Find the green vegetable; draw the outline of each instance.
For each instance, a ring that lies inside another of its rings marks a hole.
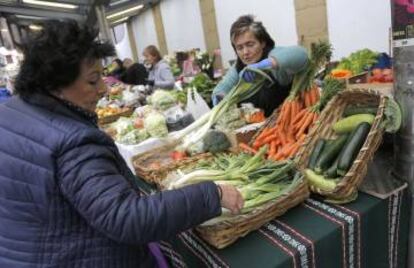
[[[258,92],[262,87],[266,81],[272,81],[269,75],[257,69],[251,69],[247,67],[241,71],[243,72],[247,70],[257,73],[255,80],[251,83],[246,82],[242,79],[234,86],[221,102],[217,105],[209,112],[205,114],[190,125],[175,135],[169,142],[174,143],[180,143],[179,151],[185,151],[192,144],[202,139],[206,133],[218,120],[227,111],[234,105],[244,100],[249,98]]]
[[[319,139],[316,143],[309,158],[308,167],[309,168],[314,170],[317,160],[322,152],[324,147],[326,143],[326,140],[322,139]]]
[[[385,118],[383,122],[382,123],[382,127],[384,127],[386,132],[391,133],[395,133],[400,129],[402,122],[402,113],[399,104],[389,97],[386,102],[384,113]]]
[[[329,61],[332,54],[332,46],[328,42],[324,41],[320,41],[317,43],[312,43],[311,48],[310,57],[308,65],[295,75],[292,83],[292,87],[288,98],[292,99],[296,96],[299,91],[306,89],[312,88],[313,86],[315,76],[324,65]]]
[[[203,146],[204,151],[210,152],[212,153],[216,153],[228,150],[231,146],[231,144],[228,138],[225,133],[222,132],[217,130],[209,130],[203,138],[203,140],[204,148]]]
[[[315,172],[309,169],[305,169],[305,175],[310,185],[311,185],[320,189],[324,191],[332,191],[336,188],[338,180],[332,179],[326,179],[324,176],[316,174]]]
[[[315,171],[320,174],[324,171],[333,163],[335,159],[339,154],[346,142],[348,137],[348,135],[341,135],[328,147],[324,150],[323,151],[318,159],[315,167]]]
[[[377,62],[378,55],[379,54],[368,49],[363,49],[352,53],[346,58],[342,59],[339,64],[336,68],[339,69],[346,69],[352,71],[353,74],[358,74],[364,71],[369,69],[371,66]]]
[[[137,144],[149,138],[149,136],[148,132],[144,129],[135,129],[122,136],[117,140],[118,142],[123,144],[130,145]]]
[[[194,78],[188,85],[188,87],[191,87],[196,88],[197,91],[206,102],[209,103],[211,102],[211,97],[214,87],[215,89],[216,84],[215,82],[211,80],[207,74],[203,72],[199,72]]]
[[[147,102],[151,103],[151,105],[155,108],[159,110],[164,111],[170,108],[175,105],[176,105],[177,101],[174,95],[167,91],[163,90],[156,90],[152,95],[148,97]]]
[[[340,134],[352,132],[360,123],[365,122],[371,124],[374,122],[375,116],[371,114],[358,114],[356,115],[352,115],[342,119],[338,121],[333,125],[333,129],[336,133]]]
[[[371,126],[368,122],[361,122],[358,126],[353,132],[349,140],[344,148],[338,161],[337,173],[342,176],[346,174],[352,165],[360,150],[363,145],[370,130]]]
[[[347,106],[343,113],[344,118],[352,115],[363,114],[369,114],[376,115],[378,110],[378,107],[366,106]]]
[[[277,199],[290,191],[303,181],[301,174],[295,170],[295,163],[292,161],[285,161],[275,162],[264,159],[267,149],[265,145],[253,156],[247,153],[233,154],[218,153],[213,158],[201,160],[193,166],[189,167],[188,170],[171,172],[168,177],[163,182],[166,188],[172,189],[204,181],[213,181],[218,184],[227,184],[235,186],[241,193],[245,201],[242,213],[246,213],[261,205],[266,202]]]
[[[320,100],[312,109],[313,111],[317,112],[321,112],[323,109],[332,98],[341,91],[345,89],[347,87],[346,86],[345,82],[337,79],[331,78],[326,78],[323,83],[322,88]]]
[[[168,131],[165,118],[164,116],[156,112],[151,112],[144,120],[144,126],[147,131],[151,136],[152,137],[164,137],[168,135]]]
[[[340,155],[335,159],[335,160],[331,166],[323,173],[324,176],[328,178],[333,178],[337,177],[338,173],[337,175],[337,167]]]

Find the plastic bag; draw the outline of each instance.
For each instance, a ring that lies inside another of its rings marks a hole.
[[[210,109],[206,102],[199,94],[195,88],[188,87],[187,92],[187,103],[186,110],[193,115],[194,119],[196,120],[206,113],[210,111]]]

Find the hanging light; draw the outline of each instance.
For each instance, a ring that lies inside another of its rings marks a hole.
[[[126,14],[130,12],[136,11],[141,9],[145,6],[142,4],[137,6],[136,6],[125,10],[114,13],[106,17],[108,19],[110,19],[121,16],[122,15]]]
[[[127,21],[129,18],[130,17],[125,17],[123,18],[122,18],[118,20],[111,22],[111,24],[116,24]]]
[[[62,8],[71,9],[75,9],[79,7],[76,5],[64,3],[59,3],[46,1],[36,0],[23,0],[23,3],[37,5],[52,7]]]
[[[33,30],[34,31],[38,31],[42,30],[43,27],[38,25],[32,24],[30,26],[29,24],[29,29]]]

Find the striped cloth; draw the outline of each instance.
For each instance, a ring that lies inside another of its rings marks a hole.
[[[271,221],[227,248],[220,250],[215,249],[199,238],[194,231],[188,231],[179,235],[177,240],[173,246],[175,250],[181,254],[189,267],[291,267],[295,268],[344,267],[354,268],[369,267],[405,267],[407,237],[409,216],[409,195],[405,189],[391,196],[387,200],[382,200],[360,193],[360,197],[356,202],[343,206],[327,204],[311,197],[301,205],[281,217]]]
[[[266,224],[259,229],[240,239],[234,244],[222,250],[218,250],[210,246],[197,235],[195,231],[190,230],[182,233],[168,243],[162,242],[164,255],[170,260],[172,267],[246,267],[277,268],[282,267],[305,268],[316,268],[347,267],[351,268],[374,267],[388,267],[392,268],[405,267],[407,250],[410,206],[410,196],[406,187],[384,200],[361,193],[356,201],[346,205],[336,205],[328,204],[314,198],[307,199],[304,203]]]

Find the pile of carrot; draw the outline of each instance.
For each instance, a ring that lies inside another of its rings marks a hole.
[[[268,146],[267,158],[275,161],[287,159],[293,157],[298,151],[313,124],[318,118],[318,113],[316,109],[313,109],[319,101],[320,97],[318,88],[315,86],[311,88],[303,91],[297,96],[287,99],[282,105],[279,110],[280,112],[274,126],[267,127],[256,137],[251,146],[244,144],[240,144],[240,148],[245,151],[253,153],[263,146]]]

